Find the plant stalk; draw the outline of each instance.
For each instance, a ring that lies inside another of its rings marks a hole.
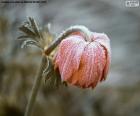
[[[30,97],[28,102],[27,105],[26,109],[25,114],[24,116],[31,116],[32,110],[36,99],[39,88],[41,84],[42,76],[42,74],[47,62],[47,60],[45,56],[46,55],[43,55],[40,67],[34,82],[33,88],[32,88]]]

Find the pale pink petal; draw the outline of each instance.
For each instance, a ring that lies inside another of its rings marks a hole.
[[[89,78],[90,82],[89,81],[88,86],[92,86],[93,89],[97,84],[99,79],[99,76],[101,72],[98,71],[98,52],[99,52],[97,47],[97,43],[95,42],[91,42],[90,46],[92,47],[90,53],[92,54],[91,59],[92,57],[91,63],[91,67],[90,65],[91,69],[91,74]]]
[[[79,86],[86,88],[90,86],[93,82],[94,79],[93,74],[93,68],[90,67],[94,66],[94,51],[95,53],[94,49],[95,45],[90,43],[85,47],[85,48],[82,55],[81,59],[80,66],[77,72],[76,72],[72,75],[71,80],[68,80],[72,82],[71,83],[76,85]],[[97,77],[96,75],[95,79]],[[94,70],[96,71],[95,68]]]
[[[111,56],[110,41],[107,35],[103,33],[95,33],[94,31],[92,39],[97,42],[99,42],[105,51],[106,57],[106,64],[104,70],[104,74],[103,72],[104,75],[101,80],[101,81],[106,79],[106,77],[108,73],[110,67],[111,57]]]
[[[89,64],[90,69],[89,76],[87,80],[89,81],[86,83],[87,88],[88,87],[92,86],[90,87],[94,88],[100,80],[102,76],[105,65],[105,60],[106,62],[105,55],[105,54],[103,55],[104,50],[103,52],[102,49],[98,43],[96,42],[91,42],[88,47],[89,51],[88,49],[90,56],[91,60],[89,60],[90,66]]]
[[[103,73],[106,63],[106,56],[105,51],[100,44],[96,42],[96,47],[97,45],[96,52],[96,56],[95,57],[96,61],[95,59],[95,64],[97,68],[97,72],[98,80],[94,81],[96,84],[96,81],[99,81],[103,78],[104,74],[103,75],[104,71]],[[95,85],[94,82],[93,85]],[[94,70],[93,69],[93,71],[94,71]]]
[[[72,75],[72,72],[76,70],[77,69],[78,69],[80,61],[80,58],[85,45],[83,44],[86,44],[82,41],[85,41],[79,36],[74,36],[66,38],[64,41],[62,41],[59,47],[59,49],[56,60],[56,65],[58,65],[63,81],[64,80],[68,78]],[[75,52],[76,49],[76,51],[79,50],[79,52]]]
[[[71,49],[74,43],[75,44],[77,42],[81,41],[81,39],[79,38],[75,39],[75,38],[70,37],[66,39],[65,39],[60,43],[59,47],[55,60],[55,67],[58,67],[59,64],[60,68],[62,68],[65,62],[65,60],[67,56],[68,52],[69,54],[69,49]]]
[[[85,48],[85,49],[82,55],[81,62],[83,64],[82,67],[83,67],[81,71],[82,71],[82,75],[80,76],[78,81],[80,85],[84,87],[88,87],[88,83],[91,81],[89,77],[91,76],[91,70],[90,72],[91,68],[92,63],[91,65],[92,61],[91,63],[92,59],[90,51],[91,53],[91,49],[89,49],[90,42]]]
[[[55,66],[56,68],[59,67],[59,71],[62,72],[62,68],[65,62],[65,60],[67,56],[69,49],[71,49],[72,45],[73,47],[73,42],[69,40],[66,40],[66,39],[60,43],[58,51],[55,59],[56,59],[55,62]]]
[[[69,54],[68,54],[64,65],[62,71],[62,76],[63,80],[66,80],[72,76],[72,74],[78,70],[80,63],[81,56],[84,49],[86,45],[85,43],[81,42],[78,43],[73,45],[73,47],[69,50]]]

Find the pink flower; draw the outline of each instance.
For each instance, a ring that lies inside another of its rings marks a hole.
[[[75,85],[79,87],[86,88],[92,87],[93,89],[97,84],[97,83],[106,79],[110,65],[110,41],[106,34],[102,33],[90,32],[90,38],[88,38],[89,40],[87,41],[84,35],[80,32],[75,32],[66,37],[64,40],[62,40],[59,46],[57,54],[55,58],[55,67],[58,68],[61,76],[62,81],[64,81],[72,85]]]

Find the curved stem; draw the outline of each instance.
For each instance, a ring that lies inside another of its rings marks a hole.
[[[88,30],[89,29],[84,26],[80,25],[75,25],[77,26],[73,26],[69,28],[64,31],[57,37],[55,41],[51,43],[51,44],[48,48],[44,50],[46,55],[49,55],[57,46],[61,41],[74,32],[80,31],[79,32],[83,33],[84,37],[85,35],[85,40],[91,41],[89,40],[90,38],[91,32]]]
[[[40,68],[37,75],[35,80],[34,83],[31,93],[31,95],[28,102],[26,109],[25,114],[24,116],[30,116],[32,112],[32,111],[36,98],[40,85],[41,85],[42,73],[45,67],[47,60],[45,56],[43,55],[41,63]]]

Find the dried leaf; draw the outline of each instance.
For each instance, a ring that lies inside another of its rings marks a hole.
[[[32,31],[27,27],[26,28],[23,24],[23,26],[19,27],[19,31],[20,29],[22,31],[30,37],[32,38],[36,38],[36,36],[34,32]]]
[[[16,39],[19,39],[20,40],[29,38],[29,36],[25,35],[21,35],[23,36],[20,36]]]
[[[34,19],[30,17],[29,18],[30,22],[35,34],[36,34],[36,36],[40,38],[41,37],[39,31],[38,27]]]

